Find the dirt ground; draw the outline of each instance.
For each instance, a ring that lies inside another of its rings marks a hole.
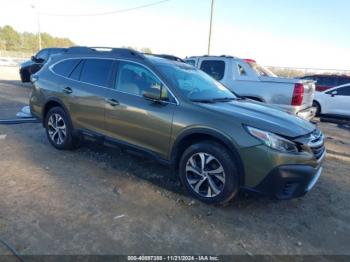
[[[324,165],[324,172],[313,190],[304,197],[287,201],[280,201],[242,194],[226,207],[207,206],[187,197],[180,185],[169,169],[147,159],[134,156],[115,147],[104,147],[95,142],[88,142],[80,149],[73,151],[58,151],[49,145],[41,124],[0,125],[0,238],[10,243],[22,254],[177,254],[305,254],[350,254],[350,127],[326,123],[318,123],[327,136],[328,155]],[[0,119],[13,117],[20,108],[28,103],[30,85],[23,85],[18,82],[17,69],[0,68]],[[8,250],[0,245],[0,254],[9,254]]]

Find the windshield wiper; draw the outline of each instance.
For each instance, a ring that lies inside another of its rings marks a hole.
[[[212,99],[191,99],[192,102],[207,103],[215,103],[216,101]]]
[[[237,100],[237,98],[227,97],[222,97],[224,98],[219,98],[213,99],[213,101],[218,102],[225,102],[235,100]]]

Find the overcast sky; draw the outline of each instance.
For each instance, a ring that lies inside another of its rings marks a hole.
[[[212,40],[212,54],[226,54],[246,58],[252,58],[264,65],[337,69],[350,69],[350,0],[320,0],[316,1],[308,0],[215,0],[214,20]],[[210,11],[210,0],[172,0],[155,6],[123,13],[101,16],[66,17],[47,15],[48,14],[81,14],[98,13],[134,7],[145,4],[157,2],[156,0],[1,0],[0,17],[0,26],[9,24],[19,31],[37,32],[36,11],[31,8],[31,4],[35,4],[42,14],[40,18],[42,32],[47,32],[55,36],[68,37],[79,45],[102,46],[132,46],[138,48],[147,47],[151,48],[153,52],[174,54],[183,57],[193,55],[204,55],[207,49]]]

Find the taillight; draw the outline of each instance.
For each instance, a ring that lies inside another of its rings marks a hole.
[[[291,103],[291,105],[295,106],[299,106],[303,104],[302,103],[304,95],[304,85],[299,83],[296,83],[294,87],[293,95]]]

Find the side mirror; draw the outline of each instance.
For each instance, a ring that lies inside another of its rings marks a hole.
[[[36,61],[36,57],[35,56],[31,56],[31,60],[35,62]]]
[[[160,101],[161,99],[161,94],[159,89],[155,88],[152,88],[148,89],[149,90],[143,92],[143,97],[149,100],[156,101]]]
[[[45,62],[46,61],[42,58],[37,58],[36,57],[35,62],[41,64]]]
[[[335,90],[331,92],[331,96],[333,97],[338,94],[337,90]]]

